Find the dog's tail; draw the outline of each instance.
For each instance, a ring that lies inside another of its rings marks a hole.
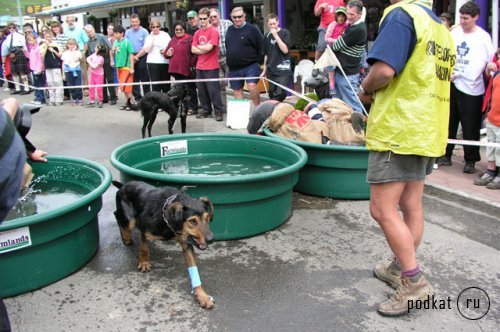
[[[122,183],[118,181],[113,180],[112,183],[115,187],[119,189],[123,187],[123,183]]]

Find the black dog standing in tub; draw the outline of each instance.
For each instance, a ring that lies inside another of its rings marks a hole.
[[[151,130],[157,116],[159,110],[163,110],[169,115],[168,126],[168,130],[169,134],[173,134],[173,127],[176,119],[179,115],[181,122],[181,132],[186,133],[187,104],[189,97],[187,93],[187,87],[183,84],[174,84],[167,94],[153,91],[146,94],[142,99],[138,106],[143,117],[142,137],[145,138],[146,130],[146,126],[148,130],[148,136],[151,137]]]
[[[214,236],[210,229],[209,225],[213,218],[214,210],[213,205],[207,197],[196,199],[186,194],[184,186],[181,190],[171,187],[162,187],[158,188],[141,181],[133,181],[123,184],[117,181],[113,181],[113,185],[120,189],[116,192],[116,209],[114,213],[118,224],[122,240],[125,245],[132,245],[132,232],[135,227],[140,230],[139,260],[138,269],[142,272],[147,272],[151,270],[149,242],[155,240],[166,240],[175,238],[181,247],[188,270],[194,295],[200,306],[207,309],[213,308],[214,304],[213,298],[207,294],[202,285],[198,271],[194,247],[204,251],[213,240]]]

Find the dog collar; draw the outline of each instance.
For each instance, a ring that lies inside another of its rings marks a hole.
[[[162,212],[163,218],[168,227],[174,234],[179,235],[180,233],[181,232],[176,232],[172,226],[170,224],[165,214],[165,209],[174,201],[177,196],[177,194],[176,194],[167,198],[162,209]]]

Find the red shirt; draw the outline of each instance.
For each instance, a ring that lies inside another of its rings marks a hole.
[[[323,3],[328,3],[327,7],[322,10],[320,18],[320,27],[322,27],[327,28],[330,23],[335,20],[335,10],[340,6],[345,6],[345,4],[343,0],[317,0],[314,9],[315,12],[319,6]]]
[[[195,33],[193,37],[193,46],[204,45],[209,43],[214,46],[210,52],[203,54],[199,54],[197,63],[196,68],[200,70],[212,70],[219,69],[219,62],[218,58],[219,48],[219,34],[217,28],[210,26],[206,29],[200,28]]]
[[[172,74],[178,74],[188,77],[190,74],[190,70],[189,68],[192,63],[192,55],[191,51],[192,37],[186,33],[182,37],[178,38],[175,34],[170,41],[164,52],[165,57],[169,58],[169,73]],[[165,55],[169,49],[173,49],[173,54],[170,58]]]
[[[488,114],[487,116],[487,120],[492,124],[496,126],[500,126],[500,73],[499,71],[493,79],[492,85],[491,100],[491,109]]]

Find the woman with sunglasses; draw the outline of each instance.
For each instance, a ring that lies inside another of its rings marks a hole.
[[[190,69],[195,67],[197,56],[193,55],[191,51],[192,36],[186,33],[186,24],[180,21],[177,21],[174,26],[174,35],[170,41],[164,53],[165,57],[170,60],[169,69],[169,74],[176,80],[180,80],[191,79],[195,77],[195,74]],[[189,95],[191,99],[188,102],[188,114],[196,114],[198,106],[198,101],[195,83],[186,83]]]
[[[162,55],[171,39],[168,33],[161,30],[161,25],[159,19],[151,19],[150,26],[151,33],[146,37],[143,48],[138,52],[137,57],[139,58],[145,54],[148,53],[146,60],[147,66],[152,84],[152,90],[159,92],[168,92],[170,85],[165,83],[161,84],[153,83],[160,81],[166,81],[170,79],[168,74],[169,66],[169,60]]]

